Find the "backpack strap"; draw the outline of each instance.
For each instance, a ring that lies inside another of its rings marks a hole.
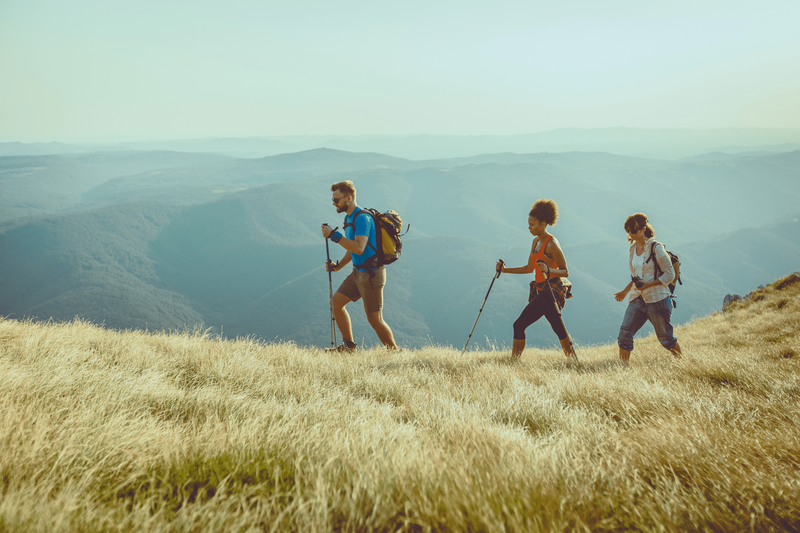
[[[658,263],[657,259],[655,257],[655,247],[657,244],[661,244],[669,260],[672,262],[672,258],[670,252],[667,251],[665,246],[657,241],[654,241],[651,246],[651,252],[646,262],[648,262],[652,259],[654,263],[654,281],[658,279],[663,273],[663,271]],[[674,295],[675,285],[675,281],[679,282],[682,286],[682,282],[679,276],[676,276],[675,280],[667,286],[670,290],[670,298],[675,309],[677,306],[676,298]]]
[[[370,277],[375,277],[375,269],[382,267],[381,253],[376,246],[371,243],[368,235],[367,245],[374,250],[375,253],[371,256],[362,264],[354,264],[354,267],[363,269],[370,273]],[[345,223],[345,227],[349,226],[354,226],[356,218],[358,214],[365,213],[373,219],[373,223],[375,227],[375,236],[376,244],[382,248],[381,239],[382,237],[380,224],[377,219],[378,217],[368,210],[359,208],[354,214],[352,218],[353,222],[349,224]]]
[[[548,235],[548,236],[545,240],[541,245],[539,249],[542,253],[543,257],[546,257],[552,259],[552,257],[547,255],[546,250],[546,248],[552,239],[553,237],[552,235]]]
[[[664,245],[658,242],[659,241],[654,241],[651,246],[650,254],[648,258],[645,262],[645,264],[653,260],[654,266],[654,280],[658,279],[663,273],[663,271],[660,266],[655,256],[655,246],[661,244],[662,246]]]
[[[352,222],[349,223],[345,221],[343,226],[343,230],[350,226],[354,226],[357,216],[362,213],[365,213],[371,216],[373,215],[369,212],[359,207],[354,213],[352,218]],[[376,247],[372,245],[368,237],[367,245],[378,253]],[[377,232],[379,229],[376,224],[376,241],[378,237]]]
[[[347,216],[345,217],[345,221],[342,229],[346,229],[347,227],[354,226],[357,215],[365,211],[359,207],[353,214],[352,217],[352,222],[347,222]]]

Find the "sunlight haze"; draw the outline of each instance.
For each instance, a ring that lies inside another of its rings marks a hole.
[[[511,1],[491,2],[336,2],[174,1],[108,2],[96,0],[4,0],[0,5],[0,141],[113,141],[219,136],[408,134],[415,133],[480,134],[518,134],[558,128],[795,128],[800,127],[800,31],[800,2],[784,0],[738,3],[716,1],[649,4],[631,1],[554,3]]]

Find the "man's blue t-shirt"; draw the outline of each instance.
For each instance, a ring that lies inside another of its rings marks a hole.
[[[376,241],[375,226],[373,218],[369,213],[359,214],[362,210],[360,208],[356,208],[351,215],[345,215],[345,225],[344,230],[346,238],[354,240],[355,236],[364,235],[368,236],[368,244],[362,254],[355,254],[351,252],[351,258],[354,265],[360,265],[376,254]],[[368,271],[362,268],[355,268],[363,273]]]

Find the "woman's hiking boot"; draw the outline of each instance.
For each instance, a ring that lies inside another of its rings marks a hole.
[[[569,363],[579,363],[577,355],[574,349],[574,346],[570,337],[560,340],[561,347],[565,354],[567,358]]]
[[[344,339],[342,344],[334,348],[326,348],[325,351],[327,352],[348,353],[355,352],[357,348],[357,343]]]

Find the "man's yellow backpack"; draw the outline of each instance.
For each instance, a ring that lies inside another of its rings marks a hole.
[[[362,265],[354,265],[357,267],[371,271],[381,266],[390,264],[398,260],[402,251],[402,237],[401,232],[403,225],[402,219],[396,211],[392,210],[382,213],[375,209],[371,208],[360,208],[356,216],[363,212],[369,214],[375,222],[377,247],[374,247],[371,243],[367,243],[371,248],[376,249],[376,254],[371,257]],[[410,227],[410,223],[406,230],[406,234]]]

